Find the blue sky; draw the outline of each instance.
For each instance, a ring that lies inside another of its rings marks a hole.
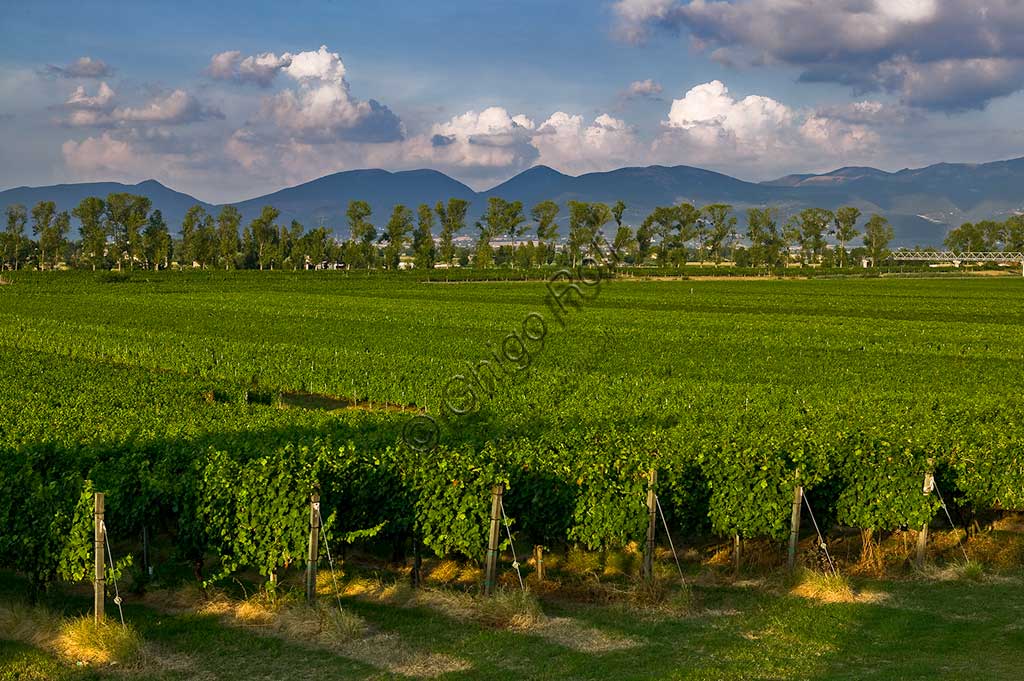
[[[618,0],[614,2],[299,2],[282,3],[53,2],[7,3],[0,10],[0,187],[105,179],[137,181],[151,177],[209,201],[241,199],[341,169],[435,167],[480,189],[539,162],[573,174],[649,163],[699,165],[753,180],[855,164],[895,169],[946,160],[976,162],[1024,154],[1021,112],[1023,7],[1011,0],[807,0]]]

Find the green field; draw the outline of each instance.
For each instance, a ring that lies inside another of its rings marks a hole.
[[[936,495],[922,495],[923,474],[933,471],[956,523],[985,525],[1007,511],[1024,509],[1024,435],[1020,385],[1024,355],[1024,280],[1013,278],[710,281],[603,280],[564,297],[564,311],[550,296],[568,282],[427,283],[412,275],[353,275],[336,272],[192,273],[112,275],[21,272],[0,287],[0,519],[0,567],[22,573],[31,592],[86,577],[91,558],[91,492],[106,491],[109,533],[120,556],[132,555],[125,579],[141,583],[141,533],[151,538],[156,584],[180,580],[192,569],[211,584],[289,574],[304,558],[310,492],[320,491],[335,553],[347,547],[402,564],[420,543],[426,555],[473,563],[484,555],[491,485],[506,483],[505,504],[521,559],[535,545],[614,552],[644,538],[646,472],[657,469],[659,498],[676,543],[698,545],[734,536],[776,543],[787,534],[793,485],[803,485],[827,534],[856,529],[886,533],[946,521]],[[1011,559],[1005,582],[883,585],[894,597],[877,603],[813,604],[768,589],[703,588],[701,614],[654,624],[624,621],[612,611],[546,600],[544,608],[642,637],[659,666],[648,676],[671,678],[924,678],[1007,678],[1008,661],[1023,654],[1009,591],[1020,588]],[[472,659],[462,678],[495,678],[513,668],[527,678],[644,678],[633,651],[602,655],[600,665],[520,633],[458,626],[442,617],[354,601],[356,612],[424,646]],[[213,622],[169,619],[132,609],[145,639],[190,646],[180,628],[194,625],[242,657],[266,644]],[[472,414],[454,414],[449,407],[466,402],[473,369],[505,348],[504,368],[494,385],[475,386]],[[410,447],[402,429],[419,413],[437,423],[437,447]],[[213,644],[199,643],[198,665],[217,678],[252,676],[243,664],[215,669]],[[975,648],[953,636],[961,616],[977,623]],[[371,678],[380,671],[349,662],[347,678]],[[550,655],[555,662],[537,675],[522,666]],[[274,643],[301,670],[303,650]],[[903,659],[891,645],[896,636],[914,653]],[[917,618],[941,606],[943,615],[926,623]],[[998,641],[1015,655],[983,652]],[[8,659],[35,654],[11,645]]]

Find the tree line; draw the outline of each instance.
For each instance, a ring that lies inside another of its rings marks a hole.
[[[227,204],[214,215],[198,204],[186,212],[174,238],[160,210],[153,210],[149,197],[113,192],[105,198],[87,197],[70,211],[58,211],[53,201],[40,201],[29,211],[20,204],[6,208],[6,229],[0,236],[4,268],[54,269],[62,264],[90,269],[166,269],[172,266],[229,269],[306,269],[338,264],[351,269],[399,269],[404,259],[420,269],[447,266],[526,268],[554,264],[579,265],[602,255],[599,250],[613,248],[623,263],[634,265],[680,266],[691,260],[773,268],[794,262],[846,267],[859,256],[878,264],[885,256],[894,232],[885,217],[872,214],[863,227],[863,247],[849,252],[850,243],[860,235],[861,210],[847,206],[834,211],[808,207],[781,224],[779,210],[771,206],[746,209],[744,229],[731,204],[718,203],[699,208],[689,203],[655,208],[635,229],[624,223],[626,203],[568,202],[568,233],[561,249],[558,219],[563,209],[554,200],[541,201],[527,212],[521,202],[492,197],[475,225],[475,245],[458,247],[455,239],[467,226],[469,201],[453,198],[413,209],[398,203],[380,230],[372,221],[373,211],[368,201],[351,200],[345,212],[350,238],[340,242],[325,226],[308,230],[296,220],[284,225],[276,208],[267,205],[246,227],[239,209]],[[987,238],[996,232],[986,222],[955,229],[950,235],[979,231]],[[69,240],[72,216],[79,221],[79,240]],[[1020,234],[1020,221],[998,234]],[[605,241],[603,234],[614,225],[612,241]]]
[[[1024,252],[1024,215],[1013,215],[1003,222],[988,220],[972,223],[968,222],[950,231],[944,242],[945,246],[950,250],[960,252],[1000,251]]]

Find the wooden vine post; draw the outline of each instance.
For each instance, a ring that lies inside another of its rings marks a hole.
[[[787,558],[787,569],[790,574],[794,573],[796,566],[796,560],[801,519],[801,506],[803,498],[803,491],[802,486],[798,485],[794,489],[791,517],[791,529],[789,539]]]
[[[320,509],[320,498],[318,494],[312,494],[310,505],[310,530],[308,548],[306,579],[306,601],[311,604],[315,602],[317,593],[317,574],[319,555]]]
[[[105,591],[105,552],[104,509],[104,493],[98,491],[94,496],[94,563],[95,567],[94,578],[94,613],[95,623],[99,624],[104,621]]]
[[[921,569],[924,567],[928,537],[929,525],[927,519],[923,524],[922,528],[917,537],[916,556],[916,568]],[[929,472],[925,474],[922,493],[927,496],[931,494],[934,484],[933,473]]]
[[[485,563],[485,595],[492,595],[496,586],[497,568],[497,563],[499,551],[500,527],[502,498],[504,487],[501,483],[492,487],[492,500],[488,544]]]
[[[657,514],[657,501],[656,492],[657,474],[656,469],[651,469],[648,474],[647,497],[648,526],[644,553],[643,572],[643,579],[649,582],[653,580],[653,565],[655,545],[655,534]]]
[[[544,556],[544,547],[541,545],[534,545],[534,556],[536,571],[536,579],[541,582],[545,579]]]

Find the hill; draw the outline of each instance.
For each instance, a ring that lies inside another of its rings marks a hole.
[[[897,245],[940,245],[947,231],[965,221],[1002,218],[1024,209],[1024,158],[980,164],[937,164],[923,168],[890,172],[868,167],[845,167],[823,174],[795,174],[762,183],[747,182],[724,174],[685,165],[634,167],[571,176],[545,166],[535,166],[488,190],[478,192],[440,172],[426,169],[396,172],[374,169],[345,171],[236,203],[248,222],[267,204],[279,208],[282,222],[297,220],[310,228],[324,223],[339,236],[347,236],[345,211],[350,200],[361,199],[371,204],[377,226],[385,224],[393,204],[417,205],[457,197],[471,201],[470,224],[482,213],[490,196],[522,201],[526,209],[547,198],[564,205],[572,200],[613,202],[620,199],[627,203],[626,221],[636,225],[655,206],[689,201],[699,206],[721,201],[734,205],[739,213],[750,206],[777,205],[784,219],[810,205],[833,209],[843,205],[855,205],[866,214],[877,212],[886,215],[894,225]],[[145,194],[161,209],[172,228],[179,223],[189,206],[199,203],[213,212],[219,208],[150,180],[134,185],[106,182],[16,188],[0,192],[0,208],[16,202],[30,206],[42,199],[55,200],[60,210],[70,209],[86,196],[121,191]],[[564,225],[568,218],[564,211],[559,221]]]

